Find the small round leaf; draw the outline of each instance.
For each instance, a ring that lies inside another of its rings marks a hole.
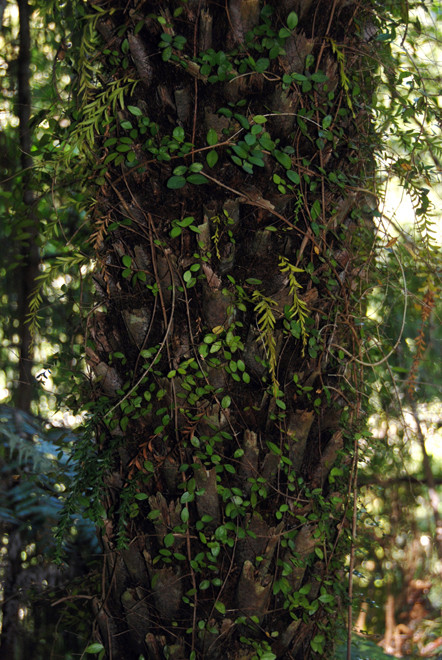
[[[186,183],[186,179],[184,177],[180,176],[174,176],[170,177],[166,184],[169,189],[178,189],[183,188]]]
[[[297,12],[292,12],[288,15],[287,20],[287,25],[290,30],[292,30],[297,26],[298,22],[298,17],[296,13]]]

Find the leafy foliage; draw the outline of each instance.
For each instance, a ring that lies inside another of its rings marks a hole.
[[[306,322],[308,318],[308,310],[307,305],[303,300],[299,298],[298,290],[302,288],[296,278],[296,273],[300,273],[304,272],[303,270],[294,266],[284,257],[280,257],[279,266],[282,273],[287,273],[289,285],[290,294],[293,298],[293,302],[290,306],[288,313],[289,320],[295,319],[299,324],[303,347],[303,354],[308,341],[308,333],[306,329]]]
[[[411,264],[426,286],[419,312],[415,356],[407,354],[407,380],[414,390],[424,357],[424,333],[438,289],[434,227],[429,216],[431,179],[436,173],[440,136],[429,137],[439,113],[429,93],[416,100],[413,94],[425,84],[420,71],[393,45],[397,35],[418,43],[420,22],[407,3],[385,3],[364,8],[345,3],[334,16],[316,18],[310,8],[282,16],[277,5],[257,3],[254,17],[228,20],[221,6],[191,8],[191,3],[132,3],[100,2],[47,5],[56,22],[54,79],[46,86],[50,99],[34,117],[34,154],[41,269],[31,301],[30,321],[37,344],[40,333],[54,339],[54,380],[61,404],[87,412],[83,432],[72,447],[73,464],[82,468],[65,475],[68,492],[57,534],[60,543],[80,509],[101,529],[102,541],[119,580],[109,582],[110,621],[120,627],[111,640],[101,619],[101,640],[116,657],[123,634],[131,638],[131,653],[197,658],[231,636],[233,653],[270,660],[290,651],[300,657],[324,653],[331,633],[326,623],[346,596],[338,573],[341,556],[355,546],[348,529],[358,445],[367,462],[371,452],[358,430],[365,377],[359,368],[373,362],[372,382],[380,382],[377,399],[389,404],[386,372],[400,373],[401,342],[398,363],[385,357],[395,345],[398,288],[392,278],[399,249],[401,264],[412,254]],[[411,196],[422,241],[395,245],[389,235],[373,245],[372,235],[384,228],[373,200],[374,148],[388,181],[394,174]],[[42,468],[41,452],[4,433],[18,460]],[[366,317],[368,290],[380,283],[373,296],[389,321],[379,335],[379,322]],[[23,205],[16,188],[0,202],[18,214]],[[26,241],[26,224],[17,216],[12,224],[18,241]],[[86,653],[104,653],[102,643],[89,644]],[[61,331],[61,308],[69,319]],[[35,492],[33,479],[22,490]],[[95,305],[90,302],[93,276]],[[7,273],[21,264],[11,261]],[[114,593],[115,583],[126,590]]]
[[[26,654],[32,646],[34,658],[45,658],[50,649],[67,650],[62,636],[56,634],[57,619],[64,619],[64,625],[81,637],[87,638],[88,632],[86,621],[75,600],[64,610],[50,606],[55,597],[64,599],[67,591],[75,594],[81,589],[83,594],[87,591],[89,578],[85,578],[85,571],[90,569],[99,549],[93,525],[77,510],[63,539],[63,553],[65,570],[55,564],[57,548],[53,531],[63,506],[64,492],[70,487],[77,474],[72,463],[68,459],[69,445],[74,439],[62,428],[53,427],[21,411],[2,405],[0,409],[0,522],[2,530],[2,561],[5,573],[2,604],[2,646],[7,649],[9,641],[16,652]],[[39,627],[39,639],[33,639],[32,627]],[[73,641],[70,648],[80,650],[81,644]],[[19,619],[19,610],[25,614]]]

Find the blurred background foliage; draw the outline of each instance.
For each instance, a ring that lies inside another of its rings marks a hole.
[[[82,605],[83,598],[89,599],[88,589],[94,586],[96,579],[94,560],[98,557],[99,547],[93,525],[78,512],[71,519],[71,526],[64,540],[63,549],[64,563],[60,564],[54,561],[57,549],[54,530],[63,502],[63,495],[71,486],[76,476],[76,467],[69,459],[69,447],[76,437],[61,427],[55,427],[34,416],[7,405],[0,405],[0,571],[2,586],[2,644],[0,648],[0,658],[24,658],[73,657],[73,653],[81,653],[88,638],[90,623],[87,611]],[[60,599],[65,604],[62,611],[52,605]]]
[[[90,632],[90,602],[96,589],[95,559],[99,550],[92,527],[76,511],[65,544],[64,567],[53,563],[54,529],[65,494],[75,482],[77,466],[69,460],[69,449],[76,440],[71,428],[81,424],[81,392],[88,376],[82,362],[86,319],[92,304],[90,266],[85,220],[90,202],[89,183],[77,162],[60,159],[66,131],[75,121],[75,99],[72,95],[84,3],[32,0],[30,58],[32,168],[23,170],[19,137],[21,113],[18,103],[18,70],[20,63],[19,4],[13,0],[0,1],[0,125],[0,243],[3,249],[0,270],[1,325],[0,330],[0,484],[0,565],[2,624],[0,660],[20,658],[70,658],[86,649]],[[440,246],[441,96],[441,2],[393,2],[371,4],[386,19],[372,28],[379,45],[379,62],[372,63],[376,92],[371,109],[381,140],[378,149],[378,196],[376,252],[377,276],[367,284],[370,303],[365,324],[366,342],[361,360],[374,366],[367,369],[372,391],[366,402],[370,433],[361,439],[358,512],[359,519],[354,580],[354,639],[351,658],[442,657],[442,584],[442,535],[440,503],[442,472],[441,425],[442,421],[440,357],[441,353]],[[23,384],[18,377],[24,326],[19,313],[27,260],[32,247],[38,249],[38,276],[30,283],[34,303],[31,382]],[[17,409],[22,387],[31,388],[29,407]],[[32,189],[32,204],[24,197],[24,189]],[[336,657],[347,657],[343,646]],[[60,173],[60,162],[68,169]]]

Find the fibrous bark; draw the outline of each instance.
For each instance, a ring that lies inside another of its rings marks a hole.
[[[125,107],[97,140],[96,152],[108,171],[95,208],[100,311],[91,320],[89,356],[95,397],[108,396],[111,413],[100,423],[99,451],[114,447],[114,468],[106,483],[105,588],[97,608],[100,635],[109,657],[131,657],[164,658],[250,658],[259,646],[281,658],[309,658],[318,623],[326,617],[316,596],[340,563],[334,555],[346,512],[335,483],[331,494],[327,475],[338,464],[346,494],[347,447],[341,414],[345,408],[347,429],[357,410],[342,391],[342,380],[356,384],[356,370],[336,356],[335,345],[353,351],[358,341],[353,319],[359,310],[360,262],[364,247],[359,209],[365,202],[352,184],[373,171],[365,143],[370,129],[362,102],[349,86],[364,83],[358,69],[364,52],[357,33],[365,18],[357,2],[299,2],[275,4],[271,13],[263,2],[112,2],[93,3],[104,8],[113,48],[129,53],[125,70],[103,58],[102,67],[111,80],[128,73],[140,82]],[[114,144],[122,145],[119,152],[137,157],[110,157]],[[126,550],[117,549],[122,529],[129,540]],[[136,507],[127,506],[129,492]]]

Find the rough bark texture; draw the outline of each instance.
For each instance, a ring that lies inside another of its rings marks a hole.
[[[117,144],[130,144],[140,166],[110,160],[95,212],[94,242],[99,266],[95,276],[101,309],[91,318],[89,354],[95,397],[108,397],[114,420],[102,424],[97,441],[103,450],[115,447],[113,468],[105,480],[104,589],[95,604],[97,630],[110,658],[251,658],[260,647],[280,658],[306,659],[312,655],[310,641],[334,614],[310,607],[324,585],[334,595],[333,612],[339,601],[339,540],[343,538],[352,441],[350,423],[357,413],[357,374],[352,363],[335,357],[338,345],[357,355],[358,334],[354,323],[361,294],[364,221],[361,177],[372,170],[366,147],[369,124],[361,95],[353,92],[362,82],[363,45],[357,34],[365,18],[358,2],[292,0],[277,3],[266,23],[259,0],[164,2],[111,1],[94,3],[107,11],[97,25],[107,52],[102,62],[109,82],[128,73],[140,81],[128,103],[139,111],[121,110],[95,146],[101,165]],[[284,39],[284,48],[263,67],[240,68],[244,57],[265,58],[292,11],[300,20]],[[299,298],[306,305],[306,347],[298,318],[290,311],[294,298],[281,256],[298,268]],[[169,177],[189,177],[193,168],[173,173],[175,167],[202,163],[208,184],[167,188]],[[269,140],[252,155],[253,127],[255,115],[265,116]],[[261,296],[269,298],[275,327],[266,331],[256,307]],[[194,56],[204,51],[218,54],[209,74]],[[147,131],[130,134],[140,115],[151,119]],[[341,484],[330,484],[328,476],[333,464],[342,467]],[[130,542],[124,550],[116,548],[120,529],[125,529]],[[284,84],[284,75],[307,73],[310,89],[299,76]],[[209,168],[205,155],[215,149],[219,160]],[[209,130],[223,144],[208,147]],[[160,56],[170,46],[169,60]]]

